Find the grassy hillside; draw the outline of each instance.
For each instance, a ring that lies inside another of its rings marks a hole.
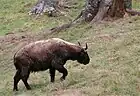
[[[42,32],[41,34],[40,30],[43,28],[49,28],[56,25],[61,24],[65,22],[70,20],[76,16],[76,13],[81,11],[80,10],[85,2],[81,2],[75,5],[79,8],[69,10],[70,12],[68,15],[68,17],[62,16],[55,18],[49,18],[45,16],[36,20],[26,14],[30,8],[36,0],[15,0],[13,3],[13,0],[0,0],[0,5],[5,6],[1,8],[0,19],[0,34],[3,35],[8,32],[14,32],[15,34],[0,37],[0,96],[62,96],[140,96],[140,34],[140,17],[128,17],[112,22],[104,22],[100,24],[91,26],[87,24],[79,25],[75,27],[59,33],[58,34],[46,35]],[[33,73],[30,75],[29,82],[32,88],[32,91],[27,91],[24,86],[22,82],[19,83],[19,92],[12,92],[13,84],[13,77],[15,73],[15,69],[13,65],[13,53],[17,51],[21,47],[29,42],[34,41],[40,39],[46,39],[52,37],[58,37],[74,43],[78,41],[82,42],[83,46],[86,41],[88,44],[89,48],[88,52],[91,59],[90,64],[85,66],[76,62],[68,61],[66,67],[68,70],[69,74],[64,82],[60,82],[59,77],[60,79],[61,74],[57,72],[56,81],[54,84],[50,84],[48,71]],[[72,1],[77,2],[81,0],[79,0]],[[23,35],[26,38],[22,38]],[[39,31],[40,33],[36,33]]]

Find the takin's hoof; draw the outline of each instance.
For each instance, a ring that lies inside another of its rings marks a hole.
[[[27,90],[31,90],[31,87],[29,86],[28,85]]]
[[[18,91],[18,89],[17,88],[13,88],[13,91]]]
[[[63,81],[66,79],[62,77],[61,76],[60,80]]]
[[[49,82],[53,83],[56,81],[52,80]]]

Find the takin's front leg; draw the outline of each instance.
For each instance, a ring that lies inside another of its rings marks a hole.
[[[65,80],[65,79],[68,74],[68,72],[66,68],[63,67],[65,66],[61,66],[61,69],[60,66],[57,70],[61,73],[63,73],[63,75],[60,79],[61,81]]]
[[[54,82],[55,80],[55,68],[51,67],[49,70],[50,74],[51,82]]]
[[[62,65],[58,65],[55,67],[57,71],[58,70],[60,73],[63,73],[62,77],[60,79],[61,81],[65,80],[65,79],[68,74],[68,72],[66,68]]]
[[[66,76],[68,75],[68,71],[67,70],[64,66],[59,64],[59,63],[54,62],[52,65],[52,67],[59,71],[61,73],[63,73],[63,75],[60,79],[61,81],[65,80]]]

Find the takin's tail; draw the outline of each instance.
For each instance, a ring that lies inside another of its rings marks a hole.
[[[19,64],[17,62],[16,55],[18,51],[14,54],[13,58],[14,60],[14,62],[13,62],[16,69],[16,70],[20,69]]]

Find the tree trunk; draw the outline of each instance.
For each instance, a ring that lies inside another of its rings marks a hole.
[[[98,13],[100,2],[103,0],[87,0],[85,6],[86,7],[82,10],[80,18],[84,18],[82,20],[86,21],[87,22],[93,21],[92,20],[96,15]]]
[[[38,0],[38,1],[35,5],[34,7],[33,5],[33,7],[29,13],[30,15],[35,14],[36,15],[40,15],[44,13],[42,12],[47,12],[50,17],[54,11],[55,13],[56,9],[57,8],[55,8],[57,4],[56,0]]]
[[[110,6],[111,6],[111,13],[109,13],[111,16],[116,15],[118,14],[121,18],[124,13],[120,13],[124,10],[123,6],[124,7],[128,9],[131,9],[132,7],[132,0],[86,0],[85,8],[81,11],[81,16],[79,16],[83,18],[81,19],[87,22],[94,21],[96,21],[101,20],[104,16],[106,11],[107,13]],[[66,8],[70,6],[67,6],[65,2],[69,1],[67,0],[38,0],[38,2],[33,7],[29,13],[31,16],[31,14],[40,15],[46,12],[48,15],[49,16],[53,16],[57,11],[58,13],[58,11],[60,7],[64,7]],[[111,3],[113,2],[113,4]],[[112,4],[112,6],[110,5]],[[95,16],[95,20],[94,18]]]
[[[111,7],[108,12],[108,15],[112,17],[122,18],[125,14],[124,0],[113,0],[113,3]]]
[[[65,4],[67,0],[38,0],[38,1],[29,12],[29,15],[35,14],[36,15],[42,15],[43,13],[47,13],[49,17],[50,16],[56,16],[56,13],[61,11],[59,10],[61,6],[62,7],[69,7]]]
[[[97,22],[103,20],[104,18],[110,16],[108,17],[115,18],[120,18],[124,17],[126,10],[127,9],[131,9],[132,7],[132,0],[87,0],[86,3],[85,8],[82,10],[81,15],[80,17],[84,19],[81,19],[87,22]]]
[[[132,0],[124,0],[124,7],[127,9],[132,9]]]
[[[93,17],[92,23],[95,22],[99,22],[106,16],[109,9],[112,4],[112,0],[102,0],[100,3],[98,12],[94,18]]]

